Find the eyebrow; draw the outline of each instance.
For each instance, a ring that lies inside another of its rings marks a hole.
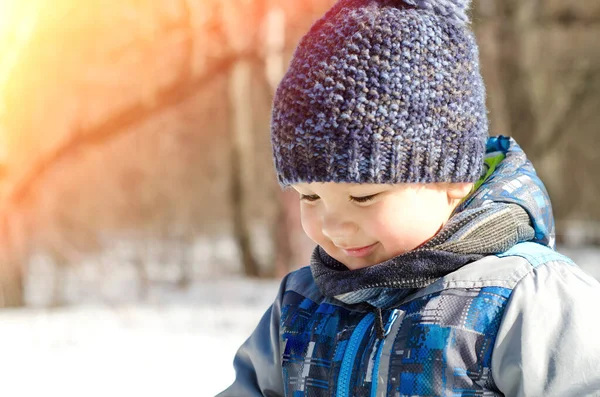
[[[353,196],[367,196],[379,194],[389,190],[391,189],[385,187],[381,187],[377,186],[379,187],[374,187],[364,192],[351,192],[349,191],[348,193]]]

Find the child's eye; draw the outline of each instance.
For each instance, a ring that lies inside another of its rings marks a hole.
[[[355,197],[351,196],[350,198],[350,202],[351,201],[359,203],[365,203],[370,201],[374,199],[377,195],[378,194],[374,194],[372,195],[359,197]]]
[[[319,199],[320,197],[317,195],[305,195],[301,194],[300,199],[301,200],[311,202],[313,202]]]

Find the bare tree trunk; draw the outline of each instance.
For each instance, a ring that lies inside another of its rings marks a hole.
[[[17,307],[24,306],[25,302],[24,293],[24,284],[23,263],[25,252],[23,229],[24,225],[18,225],[9,207],[0,219],[0,307]],[[15,229],[20,226],[19,230]]]
[[[250,105],[250,88],[252,73],[252,68],[249,62],[239,61],[232,69],[230,76],[230,85],[229,94],[233,133],[231,151],[231,194],[233,218],[234,237],[237,243],[241,256],[244,273],[248,276],[259,277],[259,266],[252,252],[249,222],[246,209],[247,196],[253,179],[252,154],[252,117]]]
[[[279,82],[285,73],[285,63],[284,59],[286,40],[286,16],[284,10],[276,4],[268,4],[262,27],[265,56],[263,75],[264,86],[263,90],[269,93],[269,99],[273,95]],[[289,272],[295,256],[292,244],[292,229],[286,197],[286,192],[280,192],[279,187],[272,204],[276,206],[276,218],[271,237],[275,247],[275,277],[280,278]]]
[[[290,271],[291,265],[295,255],[292,248],[290,231],[292,226],[288,214],[288,209],[285,203],[285,192],[280,192],[277,202],[277,211],[278,209],[276,224],[273,230],[272,238],[275,244],[275,276],[279,278],[283,277]]]
[[[233,216],[234,237],[241,255],[243,269],[245,275],[252,277],[259,277],[259,269],[258,264],[254,257],[251,247],[250,233],[246,218],[244,214],[244,205],[243,192],[240,174],[240,164],[238,151],[234,149],[232,154],[231,177],[231,193]]]
[[[24,292],[24,284],[23,275],[18,264],[15,261],[7,260],[7,258],[2,258],[0,261],[0,307],[6,308],[7,307],[21,307],[25,305]]]
[[[525,148],[529,148],[533,143],[538,127],[532,95],[529,72],[524,62],[524,36],[531,23],[531,15],[526,14],[531,11],[523,2],[516,0],[506,0],[498,5],[500,22],[499,29],[500,33],[499,42],[500,53],[499,57],[500,61],[499,71],[502,77],[503,85],[504,102],[507,110],[509,134],[515,134],[522,130],[529,133],[521,135],[520,144]]]

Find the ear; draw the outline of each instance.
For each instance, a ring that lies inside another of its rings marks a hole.
[[[467,196],[471,191],[474,185],[473,183],[449,183],[447,190],[448,200],[450,201],[461,200]]]

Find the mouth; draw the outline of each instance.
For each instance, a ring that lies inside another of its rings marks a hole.
[[[378,243],[374,243],[374,244],[368,246],[353,248],[340,248],[347,256],[359,258],[368,256],[375,248]]]

